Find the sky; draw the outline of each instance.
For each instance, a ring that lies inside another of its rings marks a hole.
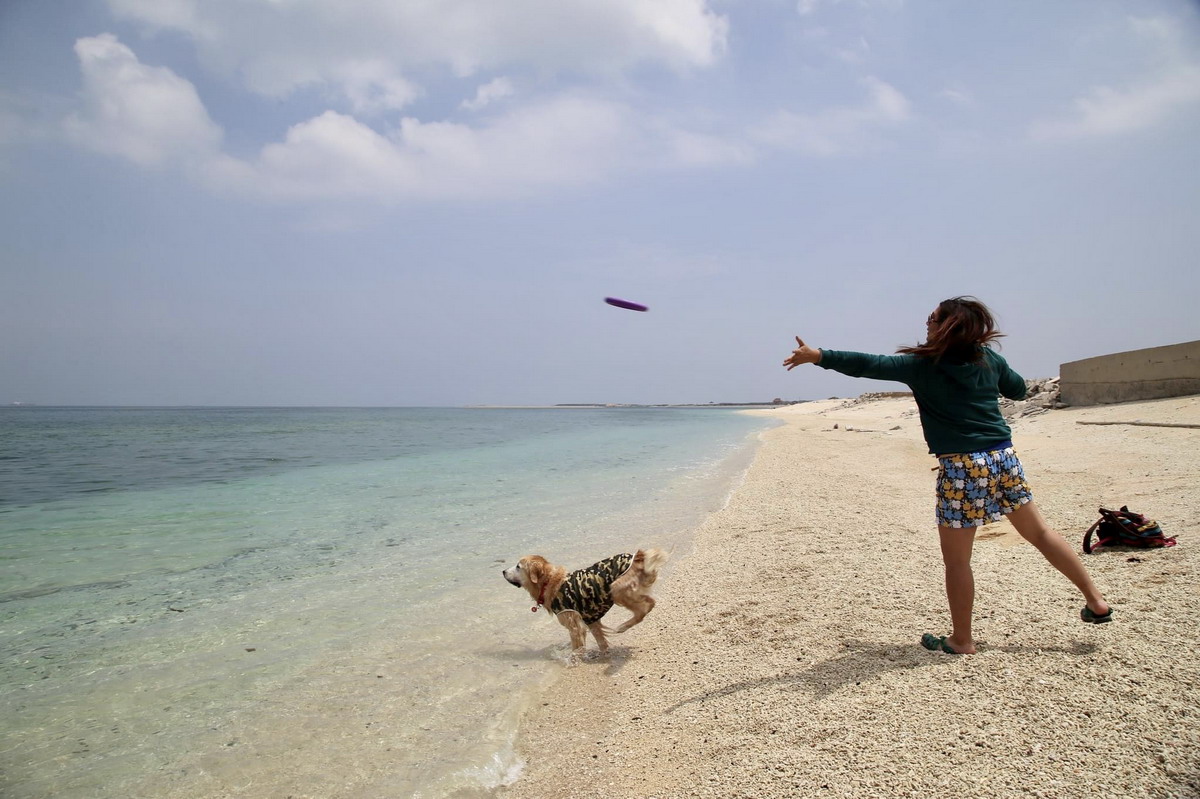
[[[1025,377],[1053,377],[1065,361],[1200,339],[1200,4],[1178,0],[1008,0],[1003,3],[844,0],[1,0],[0,34],[0,404],[426,406],[493,404],[750,402],[823,398],[902,388],[807,367],[783,369],[797,335],[814,347],[887,353],[922,340],[927,314],[945,297],[975,294],[997,313],[1007,360]],[[604,305],[610,295],[650,306],[645,314]]]

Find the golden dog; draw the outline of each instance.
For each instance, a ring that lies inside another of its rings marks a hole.
[[[521,558],[516,565],[502,572],[505,579],[514,586],[526,589],[537,604],[532,609],[545,606],[569,632],[573,656],[580,654],[584,648],[587,631],[591,632],[602,655],[609,649],[605,634],[622,633],[639,623],[655,607],[655,601],[648,593],[667,557],[666,553],[656,549],[639,550],[634,554],[614,555],[587,568],[568,573],[564,567],[551,564],[542,556],[532,555]],[[600,620],[615,603],[629,610],[634,614],[616,629],[610,629],[602,625]]]

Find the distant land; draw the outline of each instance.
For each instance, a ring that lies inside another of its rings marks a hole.
[[[787,400],[776,398],[770,401],[748,402],[669,403],[653,404],[623,403],[559,403],[554,405],[538,406],[476,405],[467,407],[480,408],[510,408],[517,407],[534,408],[696,408],[760,408],[783,407],[810,402],[818,400]],[[859,395],[857,399],[863,400],[887,398],[913,397],[912,391],[897,391],[895,392],[870,392]],[[837,396],[829,396],[829,400],[844,399]]]
[[[583,409],[626,408],[759,408],[782,407],[812,401],[810,400],[788,400],[776,399],[771,401],[749,402],[670,403],[645,404],[637,403],[602,403],[598,402],[588,403],[559,403],[551,405],[500,405],[485,404],[465,406],[471,408],[546,408]]]
[[[813,401],[811,400],[784,400],[779,398],[770,401],[742,402],[673,403],[644,404],[640,403],[604,403],[600,402],[560,403],[549,405],[519,405],[479,404],[463,406],[469,408],[647,408],[756,408],[782,407]],[[228,406],[223,405],[205,406],[184,405],[172,406],[102,405],[45,405],[30,402],[14,401],[3,407],[20,408],[174,408],[191,409],[214,408],[281,408],[336,407],[332,406]],[[368,406],[372,407],[408,407],[406,406]]]
[[[802,401],[786,401],[778,399],[768,402],[725,402],[691,403],[638,404],[634,403],[560,403],[553,406],[568,408],[574,407],[593,408],[604,408],[621,407],[640,408],[663,407],[773,407],[791,405]]]

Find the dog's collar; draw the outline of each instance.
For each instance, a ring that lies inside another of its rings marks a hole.
[[[544,595],[547,585],[543,584],[539,593],[537,603],[538,604],[531,608],[531,612],[536,612],[540,606],[544,606]]]

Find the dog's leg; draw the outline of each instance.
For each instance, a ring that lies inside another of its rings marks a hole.
[[[572,655],[582,654],[586,640],[587,627],[578,613],[571,611],[564,611],[558,615],[559,622],[569,631],[571,641]]]
[[[634,615],[610,633],[623,633],[642,621],[655,605],[655,599],[648,594],[650,587],[655,581],[655,574],[648,574],[643,571],[636,560],[632,568],[612,584],[611,595],[614,603],[631,611]]]
[[[624,594],[619,597],[614,594],[614,602],[630,610],[634,615],[611,632],[622,633],[640,623],[656,604],[654,598],[646,595]]]
[[[592,634],[598,646],[601,655],[606,655],[609,649],[609,645],[605,637],[602,624],[599,621],[588,626],[588,629]]]

